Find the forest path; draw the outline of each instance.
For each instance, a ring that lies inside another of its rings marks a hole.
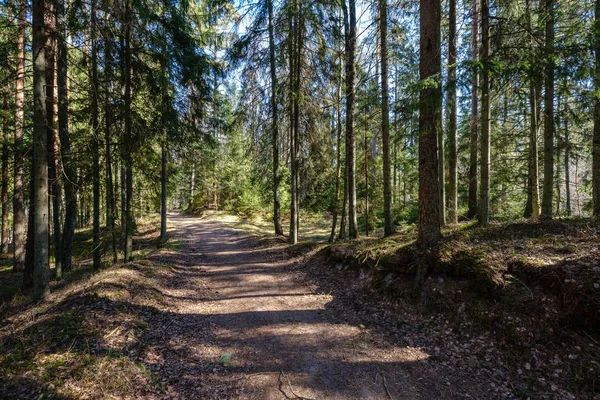
[[[416,347],[394,344],[363,326],[356,311],[347,303],[336,304],[336,298],[318,290],[319,284],[309,283],[283,249],[284,245],[259,246],[254,239],[217,220],[169,215],[171,243],[181,242],[181,251],[155,255],[159,262],[171,265],[173,276],[160,288],[171,312],[158,315],[151,323],[152,328],[146,338],[145,363],[159,365],[155,368],[168,398],[215,399],[283,399],[303,398],[326,399],[412,399],[457,398],[456,388],[445,393],[438,390],[439,385],[451,385],[428,365],[429,355]],[[432,385],[431,378],[441,381]]]

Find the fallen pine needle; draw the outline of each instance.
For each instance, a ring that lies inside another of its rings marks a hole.
[[[283,370],[280,370],[279,380],[281,380],[282,375],[287,381],[290,392],[294,395],[296,399],[305,400],[315,400],[317,399],[301,396],[295,393],[293,387],[292,387],[290,379],[284,374]]]
[[[394,400],[393,396],[391,394],[387,385],[387,383],[385,375],[381,375],[383,376],[383,383],[385,390],[387,394],[390,399],[390,400]]]
[[[591,340],[598,345],[600,345],[600,343],[593,338],[586,332],[583,330],[581,331]]]

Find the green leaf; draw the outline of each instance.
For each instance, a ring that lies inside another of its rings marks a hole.
[[[225,353],[220,357],[219,362],[220,364],[225,365],[231,361],[233,357],[232,353]]]

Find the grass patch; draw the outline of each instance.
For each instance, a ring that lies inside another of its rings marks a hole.
[[[180,240],[172,241],[174,240],[168,240],[162,247],[170,251],[176,252],[180,252],[182,248],[183,244],[184,243]]]
[[[144,315],[161,313],[154,307],[149,305],[150,299],[142,294],[133,299],[125,290],[118,290],[126,285],[130,291],[145,292],[145,277],[141,273],[136,280],[110,284],[100,284],[90,293],[75,293],[39,312],[37,320],[32,323],[21,320],[13,325],[13,329],[3,330],[0,336],[0,398],[13,398],[24,393],[62,396],[68,398],[138,397],[142,394],[159,392],[163,389],[159,380],[144,363],[130,356],[131,350],[137,347],[139,341],[138,337],[151,328]]]
[[[208,218],[215,219],[226,224],[237,231],[245,234],[249,234],[259,239],[273,238],[274,234],[273,222],[269,216],[265,214],[258,214],[248,217],[238,215],[234,215],[224,212],[206,210],[202,215],[203,218]],[[328,240],[331,228],[331,221],[329,216],[319,215],[301,215],[300,220],[299,235],[299,240],[303,242],[315,242],[313,243],[325,242]],[[286,219],[282,219],[282,228],[285,233],[289,232],[289,225]]]

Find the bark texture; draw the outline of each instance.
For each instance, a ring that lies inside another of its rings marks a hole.
[[[600,0],[596,0],[595,5],[595,41],[594,45],[595,55],[595,64],[594,79],[595,93],[594,116],[593,145],[592,143],[593,173],[593,216],[600,219]]]
[[[539,173],[538,150],[538,137],[539,115],[538,100],[539,94],[537,85],[533,78],[530,84],[530,96],[529,100],[530,106],[530,126],[529,149],[528,181],[531,200],[531,212],[529,216],[526,210],[525,217],[531,217],[535,220],[539,219],[540,213],[539,180],[538,179]]]
[[[554,0],[545,0],[546,22],[545,26],[546,46],[545,50],[547,59],[545,71],[545,81],[544,104],[545,111],[544,128],[544,171],[541,213],[541,218],[551,219],[553,216],[554,152],[554,133],[555,129],[554,122],[554,63],[553,59],[554,49]]]
[[[45,13],[45,55],[46,71],[45,75],[46,81],[46,122],[48,163],[49,195],[51,200],[52,222],[52,240],[56,273],[58,278],[62,277],[61,216],[62,192],[57,172],[59,169],[59,147],[58,132],[56,128],[57,116],[56,75],[55,63],[57,38],[56,29],[57,25],[56,12],[56,4],[55,0],[46,0]]]
[[[358,238],[356,199],[355,135],[354,128],[354,113],[356,97],[355,86],[356,30],[356,7],[355,0],[348,0],[348,6],[347,11],[348,19],[345,25],[346,37],[346,77],[345,75],[346,96],[346,176],[348,195],[348,235],[350,239]]]
[[[342,165],[341,165],[342,125],[341,103],[342,89],[342,84],[343,80],[342,75],[343,63],[340,51],[338,74],[338,86],[336,92],[336,179],[334,200],[332,220],[332,227],[329,240],[327,240],[331,243],[335,241],[336,230],[339,211],[340,194]]]
[[[125,92],[124,99],[125,113],[124,117],[125,123],[125,141],[124,145],[125,149],[124,159],[125,169],[124,173],[125,193],[125,213],[124,258],[125,263],[130,262],[132,258],[133,212],[132,196],[133,192],[132,157],[131,153],[133,149],[132,126],[131,95],[131,45],[132,39],[131,16],[132,8],[131,1],[127,0],[126,5],[126,10],[124,34],[125,47],[124,62],[124,76]]]
[[[478,200],[478,152],[479,130],[479,68],[474,66],[472,80],[471,110],[470,133],[470,146],[469,169],[468,209],[467,216],[470,219],[475,218],[477,214]],[[479,61],[479,0],[472,0],[472,30],[471,34],[472,38],[472,61],[475,63]]]
[[[32,45],[33,57],[33,85],[34,107],[33,154],[34,159],[33,172],[33,191],[32,196],[33,206],[33,299],[40,300],[50,293],[49,282],[49,267],[48,263],[49,247],[49,224],[48,169],[46,106],[45,88],[46,84],[45,35],[45,28],[44,17],[46,5],[45,0],[33,0],[32,4],[33,26],[33,41]]]
[[[105,114],[105,144],[106,188],[106,226],[111,235],[111,246],[113,263],[117,263],[117,239],[115,226],[116,220],[116,211],[113,177],[112,135],[113,113],[111,102],[112,98],[112,84],[109,82],[106,89],[104,110]],[[109,37],[105,37],[105,72],[108,77],[111,77],[113,73],[113,52],[112,41]],[[107,19],[110,17],[107,14]]]
[[[59,38],[57,46],[57,64],[58,68],[57,75],[58,109],[58,130],[60,141],[60,152],[64,174],[65,213],[61,244],[62,267],[65,272],[72,270],[72,250],[74,234],[77,223],[77,172],[72,162],[71,143],[69,131],[68,66],[67,28],[65,22],[65,0],[57,0],[57,14],[58,32]]]
[[[9,140],[9,104],[10,86],[8,78],[3,93],[3,105],[2,109],[4,116],[4,121],[2,127],[3,136],[1,154],[2,181],[0,188],[1,210],[1,220],[0,233],[1,237],[0,242],[0,251],[3,255],[8,253],[9,234],[8,224],[9,200],[8,192],[9,174],[9,150],[8,146]]]
[[[99,146],[100,137],[99,126],[98,79],[97,35],[96,0],[91,0],[91,41],[92,43],[91,56],[92,97],[91,102],[91,122],[92,130],[91,141],[93,164],[93,261],[93,269],[99,269],[101,265],[100,218],[100,169]]]
[[[447,223],[454,224],[458,223],[457,198],[457,122],[456,83],[456,0],[449,0],[449,24],[448,59],[448,84],[447,101],[448,117],[447,128],[448,150],[448,166]]]
[[[383,158],[384,209],[384,235],[387,236],[395,232],[392,208],[392,188],[390,143],[389,112],[388,61],[387,33],[387,0],[379,0],[380,19],[381,61],[381,82],[382,104],[382,136]]]
[[[25,217],[23,184],[24,168],[23,138],[24,132],[24,110],[25,52],[25,40],[27,21],[27,2],[23,0],[20,3],[20,10],[17,17],[18,21],[17,34],[17,61],[16,72],[15,117],[14,148],[14,186],[13,209],[13,223],[14,231],[13,235],[14,247],[14,260],[13,271],[22,271],[25,266],[25,257],[26,223]]]
[[[490,137],[491,133],[490,114],[490,67],[489,63],[490,51],[489,3],[489,0],[481,0],[482,16],[482,59],[483,63],[482,82],[481,129],[480,184],[480,194],[478,214],[478,218],[480,225],[485,226],[489,224],[490,190],[490,174],[491,170],[490,165],[491,143]]]
[[[271,123],[272,145],[273,203],[273,221],[275,234],[279,235],[283,235],[283,229],[281,223],[279,191],[280,180],[279,173],[279,141],[278,116],[277,93],[278,85],[276,69],[275,49],[274,28],[273,18],[274,20],[273,0],[268,0],[268,21],[269,43],[269,55],[271,82],[271,105],[272,119]]]
[[[420,92],[419,119],[419,192],[418,245],[426,249],[436,245],[440,238],[440,222],[438,164],[438,156],[437,141],[441,124],[441,106],[442,92],[440,83],[441,65],[441,36],[440,31],[441,9],[440,0],[420,0],[420,79],[424,83]]]

